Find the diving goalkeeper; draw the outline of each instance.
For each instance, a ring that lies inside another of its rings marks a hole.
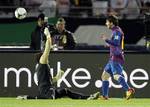
[[[52,78],[52,77],[49,71],[50,71],[49,61],[48,58],[49,60],[49,55],[52,45],[51,40],[51,36],[47,27],[44,29],[44,33],[46,37],[45,48],[43,52],[38,54],[37,56],[38,66],[36,68],[37,75],[38,81],[38,95],[34,97],[32,96],[27,95],[23,96],[18,96],[18,99],[55,99],[59,98],[66,97],[66,96],[73,99],[89,99],[89,100],[93,99],[97,99],[99,96],[99,92],[96,93],[91,95],[84,95],[80,93],[74,92],[70,90],[66,89],[68,88],[62,88],[64,89],[60,88],[54,87],[53,82],[58,80],[61,77],[58,75],[54,78]],[[60,74],[62,74],[62,71],[60,71]]]

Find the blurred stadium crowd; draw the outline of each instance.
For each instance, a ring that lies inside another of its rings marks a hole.
[[[66,29],[67,29],[74,33],[75,38],[76,36],[77,44],[85,48],[85,44],[89,46],[98,46],[104,44],[99,38],[98,35],[102,32],[107,32],[105,33],[109,35],[109,31],[107,31],[105,25],[105,21],[102,19],[105,19],[108,15],[113,14],[117,15],[121,20],[120,21],[120,25],[123,29],[126,35],[125,42],[127,44],[134,44],[141,46],[145,46],[147,43],[149,48],[150,46],[150,41],[149,37],[150,31],[149,27],[150,19],[150,0],[0,0],[0,14],[1,22],[4,22],[4,19],[11,18],[15,17],[14,16],[14,12],[17,7],[25,7],[28,13],[27,17],[29,18],[36,17],[40,14],[38,13],[44,13],[48,18],[64,17],[67,23],[66,24]],[[18,36],[15,37],[18,38]]]
[[[144,17],[143,16],[145,12],[150,12],[150,0],[0,0],[0,17],[12,17],[14,11],[16,7],[22,6],[26,8],[28,12],[28,16],[38,16],[36,15],[40,12],[44,12],[48,17],[63,16],[90,17],[104,17],[112,13],[117,15],[121,17],[119,18],[125,18],[132,19]]]

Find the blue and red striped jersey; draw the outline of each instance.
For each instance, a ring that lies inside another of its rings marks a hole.
[[[108,43],[110,47],[110,60],[118,62],[122,64],[124,63],[124,51],[123,53],[124,45],[124,34],[120,27],[118,26],[114,26],[112,29],[112,34],[111,39],[107,39],[105,40],[107,44]]]

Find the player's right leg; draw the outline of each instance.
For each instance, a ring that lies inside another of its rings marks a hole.
[[[108,81],[110,77],[110,74],[107,71],[109,71],[109,69],[110,67],[109,67],[109,64],[106,65],[104,72],[102,74],[101,78],[102,78],[102,96],[101,96],[101,99],[107,100],[108,99],[108,93],[109,93],[109,81]],[[106,70],[108,70],[106,71]]]

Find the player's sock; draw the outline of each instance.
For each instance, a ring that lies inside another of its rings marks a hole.
[[[124,77],[120,76],[118,80],[118,83],[122,86],[125,91],[127,91],[129,88],[129,86],[125,80]]]
[[[108,97],[109,85],[109,81],[103,81],[102,84],[102,95],[106,97]]]

